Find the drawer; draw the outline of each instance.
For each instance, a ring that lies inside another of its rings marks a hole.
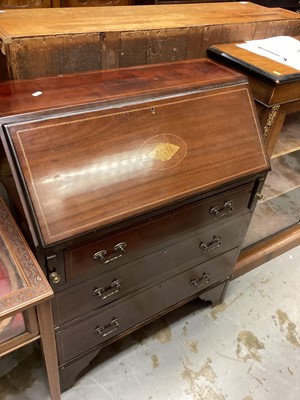
[[[238,253],[238,249],[233,249],[202,264],[177,275],[170,279],[128,298],[122,302],[114,303],[109,307],[80,322],[58,332],[56,335],[59,357],[59,362],[63,363],[84,352],[107,341],[133,327],[151,318],[172,306],[204,290],[213,284],[228,276],[232,271]]]
[[[166,246],[150,254],[88,280],[57,293],[53,301],[53,309],[55,325],[59,325],[79,316],[87,313],[119,298],[139,288],[172,276],[178,268],[177,273],[201,263],[239,245],[240,239],[248,225],[250,215],[243,215],[235,219],[195,231],[188,238],[170,246]]]
[[[65,262],[66,280],[68,281],[81,275],[88,272],[105,271],[133,260],[157,249],[161,248],[161,242],[165,246],[183,239],[197,228],[233,217],[242,212],[248,211],[248,207],[253,182],[239,187],[210,197],[191,205],[179,208],[175,211],[166,215],[149,220],[134,227],[123,231],[119,233],[95,240],[76,247],[72,247],[65,251]]]

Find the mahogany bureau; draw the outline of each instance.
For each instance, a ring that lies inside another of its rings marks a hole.
[[[197,297],[218,304],[222,300],[259,194],[269,168],[248,83],[245,77],[207,59],[179,62],[1,84],[0,89],[2,139],[22,204],[36,254],[55,292],[53,307],[60,376],[62,390],[71,386],[79,372],[94,358],[101,348],[179,306]]]

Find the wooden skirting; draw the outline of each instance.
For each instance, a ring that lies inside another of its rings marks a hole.
[[[294,247],[300,244],[300,223],[292,228],[261,244],[250,249],[241,252],[235,267],[233,275],[235,279],[236,278],[265,263],[289,250]]]

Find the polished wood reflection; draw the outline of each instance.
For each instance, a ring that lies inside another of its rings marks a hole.
[[[13,102],[17,108],[28,107],[27,99],[38,86],[42,93],[32,104],[32,110],[56,104],[67,107],[80,101],[82,112],[86,107],[86,112],[77,116],[70,115],[54,118],[44,117],[36,122],[8,124],[9,137],[15,147],[38,221],[44,243],[49,244],[132,216],[207,190],[266,168],[268,161],[262,152],[257,152],[257,147],[263,148],[260,132],[255,121],[255,113],[248,88],[243,77],[208,60],[169,64],[167,69],[162,65],[119,70],[111,73],[102,72],[75,77],[49,79],[0,85],[0,96],[7,99],[4,113],[12,112]],[[232,90],[232,82],[241,83]],[[232,152],[232,142],[236,148]]]

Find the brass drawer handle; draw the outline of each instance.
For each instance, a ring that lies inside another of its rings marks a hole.
[[[217,206],[210,209],[209,213],[213,215],[215,219],[220,219],[230,215],[232,213],[234,204],[232,200],[228,201],[226,201],[223,206],[224,207],[219,207]]]
[[[56,272],[55,271],[51,273],[49,277],[51,282],[54,284],[58,284],[61,280],[61,276]]]
[[[221,245],[221,237],[219,236],[214,236],[212,242],[208,243],[200,242],[199,247],[203,252],[204,253],[208,253],[215,250],[216,249]]]
[[[95,253],[93,256],[94,259],[99,261],[101,262],[106,258],[104,257],[108,257],[104,262],[104,264],[107,264],[116,260],[120,258],[124,255],[125,251],[127,245],[126,242],[120,242],[114,246],[113,251],[109,256],[108,252],[105,250],[101,250]],[[114,253],[120,253],[115,255],[114,254]]]
[[[93,257],[96,261],[97,260],[101,261],[105,257],[107,253],[106,250],[101,250],[97,252],[93,255]]]
[[[262,200],[264,197],[262,193],[257,192],[256,194],[255,192],[255,195],[258,200]]]
[[[123,281],[122,279],[116,279],[118,280],[114,280],[111,284],[110,287],[106,288],[102,287],[101,288],[97,288],[93,291],[93,295],[101,297],[102,300],[104,300],[113,295],[119,292],[121,288],[121,285]]]
[[[189,283],[197,288],[199,288],[203,286],[208,283],[209,283],[210,279],[210,274],[206,273],[203,273],[202,277],[196,279],[192,279]]]
[[[114,318],[109,325],[97,327],[94,331],[95,333],[99,334],[103,337],[105,337],[109,335],[118,330],[119,326],[119,318]]]

